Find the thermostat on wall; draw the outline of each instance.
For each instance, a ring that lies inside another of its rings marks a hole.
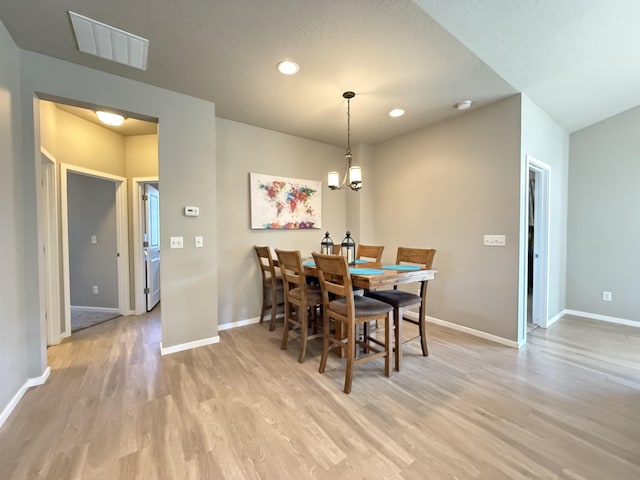
[[[187,216],[198,216],[199,214],[199,207],[193,206],[186,206],[184,209],[184,214]]]

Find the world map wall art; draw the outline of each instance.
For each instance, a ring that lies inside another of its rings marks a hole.
[[[260,174],[250,173],[251,215],[251,229],[321,229],[321,182]]]

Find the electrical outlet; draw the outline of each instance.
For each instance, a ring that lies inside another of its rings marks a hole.
[[[93,294],[99,294],[99,287],[97,286],[93,286],[92,288]]]
[[[602,293],[602,297],[603,301],[611,302],[612,300],[612,292],[608,291],[603,291]]]

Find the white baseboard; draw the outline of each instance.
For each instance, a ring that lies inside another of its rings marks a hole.
[[[260,317],[255,317],[249,319],[241,320],[233,322],[225,323],[218,326],[218,331],[226,330],[245,326],[253,324],[259,323]],[[265,315],[264,322],[267,323],[270,321],[271,317],[270,315]],[[280,313],[276,315],[276,319],[284,318],[284,314]]]
[[[38,377],[30,378],[26,381],[10,401],[0,414],[0,427],[4,424],[19,402],[29,388],[41,385],[45,383],[49,377],[50,373],[50,367],[47,367],[43,374]]]
[[[241,327],[253,324],[259,323],[260,317],[256,317],[248,319],[223,324],[218,326],[218,331],[221,331]],[[278,316],[275,317],[278,318]]]
[[[560,319],[565,315],[567,311],[565,310],[563,310],[561,311],[553,317],[548,320],[546,328],[548,328]]]
[[[121,311],[117,308],[102,307],[82,306],[78,306],[72,305],[71,308],[81,311],[98,311],[108,313],[118,313]]]
[[[215,344],[220,342],[220,336],[215,336],[191,342],[176,345],[169,347],[163,347],[161,342],[160,344],[161,356],[167,355],[208,345]]]
[[[513,348],[521,348],[524,344],[524,340],[518,342],[501,337],[468,327],[460,325],[443,320],[428,316],[426,318],[427,322],[436,324],[448,328],[459,331],[500,344]],[[406,311],[404,315],[415,320],[419,319],[417,312]]]
[[[566,309],[561,312],[560,316],[567,314],[568,315],[572,315],[602,321],[640,328],[640,322],[631,320],[597,314],[573,310],[569,309]]]

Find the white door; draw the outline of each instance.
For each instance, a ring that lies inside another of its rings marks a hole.
[[[534,177],[534,186],[530,200],[534,205],[533,227],[532,246],[532,282],[533,286],[530,323],[544,328],[548,327],[548,280],[549,216],[549,186],[550,166],[530,156],[527,156],[530,174]]]
[[[144,198],[145,206],[145,221],[144,244],[146,279],[146,286],[145,290],[146,302],[146,310],[151,311],[157,304],[160,300],[160,241],[159,218],[159,191],[151,185],[145,183],[145,194]]]

